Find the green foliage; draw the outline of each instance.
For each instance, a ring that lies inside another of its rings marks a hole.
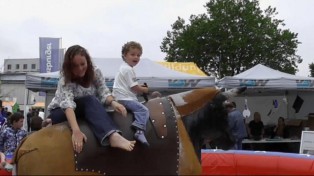
[[[184,19],[179,17],[172,25],[172,31],[168,31],[166,36],[163,40],[161,46],[161,51],[167,54],[165,59],[166,61],[189,62],[194,62],[204,71],[213,70],[219,77],[230,76],[240,73],[260,63],[275,69],[288,73],[295,74],[297,70],[297,64],[302,62],[301,56],[295,54],[297,47],[300,43],[297,39],[297,33],[294,33],[287,29],[281,29],[284,25],[283,20],[279,20],[274,18],[277,13],[275,8],[268,7],[264,12],[259,8],[259,2],[256,0],[211,0],[204,6],[208,14],[191,15],[189,20],[190,24],[186,24]]]

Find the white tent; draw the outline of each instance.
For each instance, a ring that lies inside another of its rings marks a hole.
[[[295,89],[293,90],[300,89],[314,89],[314,78],[308,77],[298,76],[278,71],[260,64],[259,64],[237,75],[233,76],[227,76],[218,81],[218,85],[222,87],[229,88],[237,87],[241,86],[245,86],[249,88],[260,89],[278,89],[282,90]]]
[[[252,114],[256,111],[261,113],[263,122],[276,124],[278,116],[286,117],[290,119],[305,119],[309,113],[313,112],[312,101],[314,97],[313,90],[314,92],[314,78],[298,76],[278,71],[260,64],[259,64],[235,76],[227,76],[218,81],[217,85],[221,87],[229,88],[245,86],[249,89],[243,94],[233,99],[237,104],[237,107],[241,110],[245,110],[245,102],[247,101],[248,106],[251,111],[251,117],[247,121],[247,122],[253,119]],[[304,101],[300,112],[296,113],[293,105],[297,96],[300,96]],[[275,99],[278,104],[277,108],[275,108],[274,101]]]
[[[176,71],[167,68],[155,62],[148,59],[141,59],[138,65],[134,67],[136,74],[138,79],[141,84],[146,82],[150,88],[150,90],[171,89],[188,89],[206,87],[215,86],[215,78],[206,76],[197,76]],[[53,72],[49,73],[28,73],[26,77],[26,87],[31,90],[36,91],[54,91],[57,85],[59,74],[59,72]],[[93,59],[94,65],[95,65],[102,70],[102,72],[106,79],[106,85],[111,89],[113,85],[114,78],[119,68],[123,61],[119,58],[113,59],[105,59],[97,58]]]

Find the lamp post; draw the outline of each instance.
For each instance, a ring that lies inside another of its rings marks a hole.
[[[218,71],[217,76],[220,80],[221,77],[220,72],[220,58],[218,56],[217,63],[218,61],[218,64],[217,73]]]
[[[218,64],[218,74],[219,80],[221,77],[221,68],[222,56],[222,52],[223,51],[219,50]]]

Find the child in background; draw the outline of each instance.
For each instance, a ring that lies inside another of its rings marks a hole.
[[[9,156],[13,155],[13,154],[23,138],[27,136],[27,131],[23,129],[22,129],[24,118],[24,116],[20,113],[19,112],[12,114],[10,117],[10,123],[11,125],[5,128],[3,132],[0,135],[0,152],[3,152],[5,156]]]
[[[147,146],[150,146],[144,134],[146,128],[146,124],[149,118],[149,112],[146,106],[139,102],[137,98],[137,94],[148,93],[148,88],[144,86],[139,85],[137,81],[135,71],[134,73],[133,67],[139,63],[142,52],[142,48],[140,44],[136,42],[132,41],[123,45],[122,50],[122,58],[124,62],[120,67],[118,72],[115,78],[113,88],[113,95],[118,102],[124,105],[127,109],[131,110],[134,114],[135,118],[134,122],[132,123],[132,127],[134,127],[136,131],[134,135],[134,138],[141,143]]]

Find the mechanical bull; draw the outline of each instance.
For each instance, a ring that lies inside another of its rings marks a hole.
[[[150,120],[147,125],[146,136],[150,145],[148,148],[136,142],[134,150],[130,152],[125,151],[115,148],[100,146],[85,121],[79,121],[81,130],[86,134],[88,139],[84,146],[83,150],[80,154],[74,153],[71,141],[71,130],[66,122],[48,127],[42,129],[29,135],[20,145],[15,154],[13,162],[15,163],[17,175],[97,175],[101,174],[116,175],[144,175],[148,174],[159,175],[183,175],[200,174],[201,170],[200,157],[202,144],[204,139],[208,139],[213,140],[217,138],[222,138],[226,147],[231,147],[233,142],[227,127],[227,112],[224,107],[224,103],[230,96],[242,92],[245,88],[234,89],[227,92],[223,92],[215,88],[204,88],[171,95],[166,97],[151,99],[146,104],[150,111]],[[126,118],[115,112],[111,112],[111,116],[121,130],[124,137],[133,141],[133,132],[131,126],[133,116],[131,111]]]

